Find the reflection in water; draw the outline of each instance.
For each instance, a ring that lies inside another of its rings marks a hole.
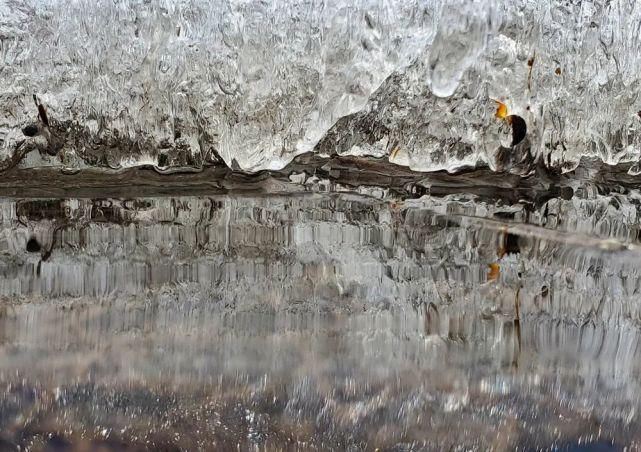
[[[453,197],[387,202],[349,194],[307,194],[284,196],[233,196],[114,199],[10,200],[0,201],[0,297],[0,423],[2,448],[120,448],[245,449],[249,448],[439,450],[451,448],[511,450],[517,447],[639,444],[640,373],[639,328],[640,251],[636,246],[636,206],[611,207],[610,199],[552,200],[536,210]]]

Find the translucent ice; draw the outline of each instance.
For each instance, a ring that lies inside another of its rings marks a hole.
[[[640,159],[639,103],[641,60],[639,30],[641,4],[625,0],[577,2],[555,0],[427,1],[414,0],[304,1],[281,0],[272,2],[229,1],[94,1],[0,0],[0,147],[6,168],[9,156],[18,152],[28,154],[22,165],[46,165],[118,167],[150,164],[159,167],[201,167],[221,156],[228,164],[252,171],[284,167],[297,153],[318,152],[393,154],[392,160],[421,170],[452,169],[486,162],[492,166],[501,140],[492,99],[500,100],[527,122],[532,152],[551,164],[570,168],[583,156],[598,157],[608,163]],[[32,136],[24,136],[25,127],[38,123],[33,93],[46,109],[52,125]]]

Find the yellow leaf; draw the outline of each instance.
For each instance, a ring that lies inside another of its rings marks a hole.
[[[508,110],[507,106],[503,103],[499,101],[495,100],[497,104],[497,109],[495,115],[495,117],[500,119],[504,119],[509,116],[508,115]]]
[[[498,263],[491,263],[493,264],[489,264],[489,269],[487,277],[488,281],[494,281],[498,279],[500,272],[500,267]]]

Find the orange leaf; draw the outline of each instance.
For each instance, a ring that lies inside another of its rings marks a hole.
[[[491,263],[493,264],[489,264],[489,269],[487,277],[488,281],[494,281],[499,278],[500,271],[500,267],[498,263]]]
[[[501,119],[505,119],[508,115],[508,110],[507,106],[503,103],[499,101],[495,100],[497,104],[497,111],[496,109],[495,117]]]

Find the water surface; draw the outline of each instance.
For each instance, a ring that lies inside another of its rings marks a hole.
[[[263,179],[258,189],[234,190],[195,185],[184,187],[125,186],[117,181],[110,190],[80,186],[51,186],[52,197],[24,190],[30,197],[4,197],[0,202],[0,449],[59,450],[199,450],[330,450],[505,450],[546,448],[556,450],[618,450],[639,445],[640,357],[639,199],[636,192],[596,191],[584,183],[575,183],[571,195],[514,200],[487,190],[462,189],[413,199],[370,187],[345,189],[332,185],[306,185]]]

